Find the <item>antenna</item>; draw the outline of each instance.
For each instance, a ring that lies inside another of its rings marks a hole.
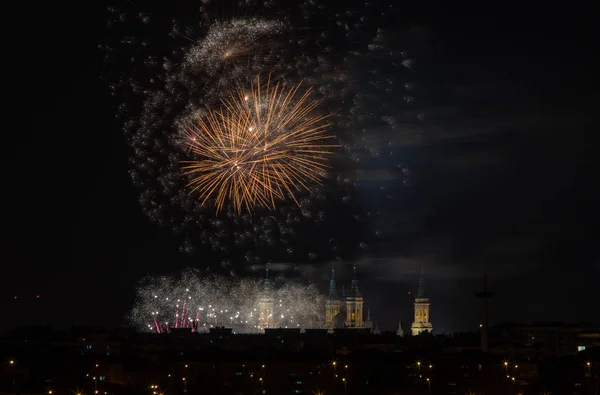
[[[484,272],[483,279],[483,291],[475,294],[476,297],[483,300],[483,322],[481,325],[481,347],[482,351],[487,352],[489,351],[488,336],[488,302],[492,297],[492,293],[487,291],[487,276]]]

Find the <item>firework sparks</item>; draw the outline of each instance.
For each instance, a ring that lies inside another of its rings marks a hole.
[[[328,116],[314,114],[319,103],[310,100],[311,89],[299,94],[300,84],[287,90],[278,83],[272,86],[269,78],[264,89],[257,77],[257,84],[252,86],[250,93],[240,91],[222,102],[223,109],[208,112],[206,116],[197,118],[187,129],[187,143],[191,152],[197,156],[196,160],[186,161],[182,169],[185,175],[193,176],[187,186],[200,195],[203,205],[209,198],[215,198],[217,214],[229,199],[238,213],[245,209],[250,212],[258,205],[275,209],[275,200],[283,200],[288,195],[299,205],[294,195],[294,191],[310,190],[310,183],[319,183],[322,173],[327,167],[327,158],[335,145],[323,143],[333,137],[327,134],[328,124],[324,122]]]
[[[418,66],[412,58],[422,51],[421,35],[408,38],[404,27],[400,28],[401,6],[373,7],[371,2],[348,2],[341,8],[324,7],[320,0],[300,0],[297,7],[283,1],[267,1],[256,16],[256,1],[239,1],[233,10],[235,18],[214,18],[222,13],[221,2],[163,2],[155,6],[142,1],[108,7],[107,26],[110,32],[99,47],[103,57],[103,76],[113,96],[120,100],[117,113],[131,147],[130,176],[139,193],[139,203],[143,212],[155,223],[172,229],[180,240],[182,253],[207,253],[212,259],[203,259],[211,271],[238,274],[246,272],[251,265],[271,261],[311,262],[353,257],[365,251],[366,241],[375,245],[388,227],[381,216],[396,197],[388,188],[393,177],[409,181],[410,160],[403,156],[405,143],[421,138],[420,127],[408,127],[412,118],[421,122],[428,117],[419,103],[419,84],[412,84]],[[202,159],[190,150],[185,131],[204,110],[216,108],[224,97],[240,88],[247,89],[257,75],[268,74],[290,87],[302,80],[314,90],[311,98],[319,100],[319,111],[333,116],[327,120],[334,125],[329,130],[341,147],[332,158],[321,186],[307,179],[311,193],[297,193],[294,200],[284,188],[285,200],[277,201],[277,209],[267,213],[261,210],[237,212],[228,194],[216,219],[215,202],[218,191],[202,205],[204,198],[184,187],[189,179],[181,175],[181,161]],[[367,183],[379,186],[376,195]]]
[[[248,64],[256,61],[255,57],[260,57],[260,63],[264,63],[272,47],[270,39],[284,30],[284,25],[280,22],[254,18],[246,18],[227,21],[216,21],[211,25],[206,34],[186,55],[186,60],[188,67],[199,68],[211,76],[214,76],[225,71],[230,73],[234,71],[235,66],[239,66],[244,70],[248,70]]]
[[[228,280],[218,277],[203,278],[193,271],[184,273],[180,278],[164,277],[150,279],[138,289],[138,298],[131,315],[132,321],[143,330],[159,333],[169,332],[172,328],[195,328],[199,333],[218,326],[225,326],[231,328],[237,333],[257,333],[262,329],[259,325],[259,303],[264,294],[264,281],[252,279],[236,280]],[[276,282],[275,286],[270,294],[273,304],[272,320],[273,327],[294,328],[313,328],[322,326],[324,300],[313,285]]]

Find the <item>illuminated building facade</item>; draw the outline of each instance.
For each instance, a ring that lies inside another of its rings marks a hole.
[[[354,268],[354,277],[351,284],[351,288],[348,295],[343,292],[342,297],[338,297],[334,275],[334,271],[332,269],[332,277],[330,281],[330,285],[329,294],[326,302],[325,311],[325,327],[331,331],[336,328],[367,328],[363,317],[364,301],[359,289],[358,278],[357,280],[356,271]]]
[[[258,326],[262,331],[266,328],[274,328],[273,321],[274,305],[273,292],[273,288],[271,282],[268,277],[268,270],[267,268],[263,292],[259,300],[258,307]]]
[[[356,271],[354,268],[354,277],[351,284],[351,289],[349,295],[345,299],[346,315],[346,319],[345,326],[349,328],[364,328],[365,324],[363,320],[363,298],[359,291],[358,284],[358,280],[356,276]]]
[[[335,319],[341,312],[341,302],[339,297],[338,297],[335,278],[335,272],[336,271],[332,270],[332,274],[330,282],[329,293],[326,301],[325,310],[325,326],[328,330],[332,330],[335,326]]]
[[[411,326],[412,335],[416,336],[426,331],[430,333],[432,332],[432,325],[430,321],[430,316],[429,312],[430,308],[430,304],[429,300],[425,295],[425,283],[423,270],[422,269],[419,284],[419,288],[414,304],[414,321]]]

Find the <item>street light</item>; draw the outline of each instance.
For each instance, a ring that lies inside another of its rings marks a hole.
[[[16,379],[16,372],[14,368],[15,366],[15,361],[11,359],[9,362],[10,367],[11,365],[11,370],[13,377],[13,389],[17,394]]]
[[[347,382],[346,378],[342,378],[343,384],[344,382],[345,393],[347,393]]]
[[[187,392],[187,382],[185,377],[183,377],[182,380],[184,383],[184,391]]]

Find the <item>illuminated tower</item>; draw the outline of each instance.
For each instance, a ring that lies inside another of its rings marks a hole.
[[[425,331],[432,332],[432,325],[429,320],[430,316],[429,314],[429,310],[430,305],[429,300],[425,295],[425,283],[423,269],[421,271],[421,276],[419,282],[419,287],[417,295],[415,299],[414,306],[415,316],[413,324],[411,325],[412,335],[416,336]]]
[[[341,308],[341,304],[339,298],[337,294],[336,283],[334,276],[334,269],[332,269],[332,273],[329,290],[329,294],[326,301],[325,310],[325,327],[330,330],[333,330],[334,326],[334,320],[336,316],[340,313]]]
[[[396,335],[402,337],[404,337],[404,332],[402,328],[402,324],[400,319],[399,323],[398,328],[396,332]]]
[[[349,328],[364,328],[365,324],[363,320],[363,298],[359,291],[358,280],[356,274],[356,269],[354,266],[354,277],[352,281],[351,289],[349,295],[347,295],[345,299],[346,313],[346,320],[345,325]]]
[[[260,297],[258,305],[258,311],[259,315],[258,320],[258,327],[262,330],[273,327],[274,302],[273,295],[273,290],[271,282],[268,277],[268,267],[266,270],[266,276],[264,284],[264,289],[262,294]]]

